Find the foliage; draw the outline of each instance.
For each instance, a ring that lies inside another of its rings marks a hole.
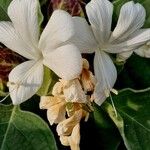
[[[47,125],[41,118],[34,114],[30,112],[21,111],[19,107],[20,106],[4,105],[1,104],[0,107],[0,134],[1,132],[0,141],[0,149],[3,150],[9,149],[10,150],[19,150],[17,149],[24,150],[28,149],[31,150],[36,149],[43,150],[41,149],[50,150],[57,150],[56,143],[55,143],[53,135],[49,129],[49,127]]]
[[[81,149],[92,149],[115,150],[123,149],[134,150],[149,150],[150,132],[150,108],[149,110],[150,102],[150,63],[149,59],[142,58],[134,54],[125,64],[120,67],[122,69],[118,71],[118,77],[115,88],[119,90],[119,94],[112,96],[117,113],[117,117],[114,111],[110,98],[100,107],[95,104],[93,105],[94,111],[90,116],[88,123],[81,123]],[[45,67],[43,84],[38,93],[38,98],[32,97],[30,101],[24,103],[20,106],[4,105],[0,103],[0,150],[28,150],[32,149],[41,150],[39,149],[48,150],[57,150],[55,139],[57,142],[58,138],[53,131],[53,127],[48,127],[46,117],[46,113],[36,108],[39,102],[37,99],[42,95],[51,95],[51,90],[54,84],[59,79],[52,71]],[[61,3],[61,7],[59,1],[52,0],[53,4],[48,0],[40,0],[40,4],[42,8],[42,13],[39,10],[39,27],[42,32],[41,24],[44,19],[44,23],[42,26],[47,22],[52,11],[58,7],[67,11],[74,15],[84,16],[85,4],[90,1],[79,1],[76,5],[76,12],[73,11],[72,5]],[[6,77],[6,78],[0,81],[0,96],[6,96],[5,89],[1,81],[7,80],[7,75],[12,68],[24,60],[25,59],[11,52],[7,53],[6,48],[2,45],[2,49],[0,49],[0,77]],[[9,18],[7,14],[7,9],[11,0],[0,0],[0,21],[9,21]],[[130,0],[113,0],[114,6],[113,27],[115,26],[118,18],[120,9],[123,4]],[[146,21],[144,27],[150,27],[150,0],[133,0],[144,5],[147,13]],[[66,147],[61,147],[59,143],[58,144],[58,149],[62,149],[66,150]],[[2,56],[7,55],[7,59]],[[5,61],[1,62],[2,57]],[[44,12],[44,18],[42,14]],[[3,73],[7,73],[4,76]],[[127,88],[133,88],[131,89],[125,89]],[[54,140],[53,132],[55,136]],[[11,57],[11,62],[9,61]]]
[[[108,103],[104,103],[103,108],[108,113],[110,117],[114,122],[119,130],[127,149],[132,150],[137,150],[141,149],[148,150],[149,148],[150,132],[150,128],[149,117],[150,111],[149,107],[150,103],[149,98],[150,100],[150,89],[143,90],[139,91],[137,91],[130,89],[125,89],[121,91],[120,92],[118,96],[113,96],[113,98],[118,115],[116,118],[114,111],[114,110],[110,104]]]

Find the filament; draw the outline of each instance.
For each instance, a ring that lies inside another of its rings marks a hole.
[[[118,114],[114,103],[113,99],[111,95],[111,92],[110,94],[110,98],[112,105],[113,108],[115,113],[116,117],[118,117]]]

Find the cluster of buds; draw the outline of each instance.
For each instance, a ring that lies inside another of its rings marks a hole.
[[[68,81],[60,79],[53,87],[52,96],[43,96],[41,97],[40,106],[41,109],[47,109],[47,113],[48,121],[49,121],[51,125],[56,124],[58,124],[56,129],[58,134],[60,138],[61,143],[65,146],[70,146],[72,150],[79,150],[80,148],[80,122],[83,118],[86,122],[87,121],[89,116],[89,113],[93,111],[92,104],[93,100],[92,96],[95,86],[96,83],[95,78],[91,71],[89,71],[89,64],[87,60],[83,58],[83,67],[81,75],[78,78]]]

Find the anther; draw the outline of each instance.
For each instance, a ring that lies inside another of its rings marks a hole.
[[[115,89],[110,89],[110,91],[116,95],[118,95],[118,91]]]
[[[110,95],[110,90],[109,89],[105,89],[104,92],[106,97],[109,97]]]

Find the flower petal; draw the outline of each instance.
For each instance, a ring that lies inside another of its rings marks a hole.
[[[25,43],[22,38],[18,35],[13,26],[11,22],[7,22],[4,21],[0,22],[0,42],[4,44],[7,47],[21,55],[29,59],[36,59],[40,56],[39,55],[38,53],[34,53],[30,47],[30,46]]]
[[[91,28],[88,24],[84,18],[78,17],[73,17],[74,24],[75,30],[75,35],[72,37],[71,42],[73,42],[77,47],[78,45],[78,47],[82,53],[93,53],[97,45],[98,45],[93,34],[93,32]]]
[[[44,50],[42,51],[48,52],[56,48],[57,48],[65,42],[69,40],[74,34],[73,20],[71,16],[66,12],[62,10],[55,10],[52,15],[50,19],[41,36],[39,44],[39,49]]]
[[[37,47],[38,45],[39,33],[38,20],[38,16],[39,4],[38,0],[13,0],[10,4],[8,8],[8,14],[10,18],[13,23],[15,29],[20,37],[30,48],[30,50],[37,52],[38,51]]]
[[[79,103],[87,103],[87,97],[81,86],[81,85],[78,79],[76,79],[69,81],[65,81],[61,80],[62,84],[63,84],[64,81],[66,85],[64,85],[64,90],[63,90],[66,102],[70,102],[74,103],[72,102],[76,103],[74,102]]]
[[[41,85],[43,80],[43,66],[41,61],[37,62],[33,61],[28,61],[19,65],[12,70],[9,75],[9,85],[8,83],[9,88],[10,96],[12,100],[14,105],[20,104],[21,103],[25,101],[30,98],[37,92]]]
[[[150,42],[149,42],[144,45],[135,50],[134,52],[138,55],[142,57],[150,58]]]
[[[80,124],[78,123],[73,129],[71,136],[69,137],[68,138],[70,144],[71,150],[80,150],[80,137],[81,139],[80,134]]]
[[[98,42],[102,43],[101,44],[107,41],[110,36],[111,30],[112,15],[113,11],[113,7],[112,3],[107,0],[91,0],[91,2],[89,2],[86,6],[86,10],[88,17],[88,18],[90,22],[95,36]]]
[[[60,141],[62,145],[66,146],[70,146],[71,150],[80,150],[80,125],[79,122],[76,126],[75,124],[75,127],[74,127],[70,136],[61,135],[60,137]]]
[[[117,72],[115,67],[111,59],[110,58],[105,52],[97,50],[95,56],[94,63],[94,67],[95,75],[97,79],[98,83],[97,83],[94,95],[95,101],[98,105],[101,105],[109,94],[113,87],[116,81],[117,77]]]
[[[65,135],[69,136],[72,132],[73,128],[80,122],[82,118],[83,112],[80,108],[79,110],[74,113],[71,117],[66,119],[66,120],[63,121],[58,124],[56,129],[59,136],[63,136],[61,135],[65,136]]]
[[[105,48],[104,48],[106,52],[113,53],[119,53],[127,51],[134,50],[146,43],[150,40],[150,29],[141,29],[137,31],[128,38],[129,39],[121,43],[117,44],[118,43],[114,44],[111,44],[109,45]]]
[[[119,62],[125,62],[133,53],[133,51],[129,51],[125,52],[119,53],[117,55],[116,61]]]
[[[46,96],[42,96],[41,98],[40,105],[40,109],[47,109],[47,116],[48,120],[52,126],[55,122],[55,124],[60,122],[66,119],[65,117],[66,111],[65,107],[66,107],[65,103],[66,104],[65,100],[59,97]]]
[[[75,78],[79,76],[81,72],[82,68],[82,60],[81,55],[78,49],[73,45],[66,45],[58,48],[57,49],[44,54],[44,59],[43,63],[51,69],[60,77],[66,80],[70,80]]]
[[[111,37],[111,41],[118,40],[116,41],[120,40],[124,40],[130,35],[139,29],[144,25],[145,17],[146,17],[146,13],[144,7],[140,4],[139,3],[135,4],[133,3],[135,2],[131,1],[123,5],[121,9],[120,14],[117,25],[113,32]]]

